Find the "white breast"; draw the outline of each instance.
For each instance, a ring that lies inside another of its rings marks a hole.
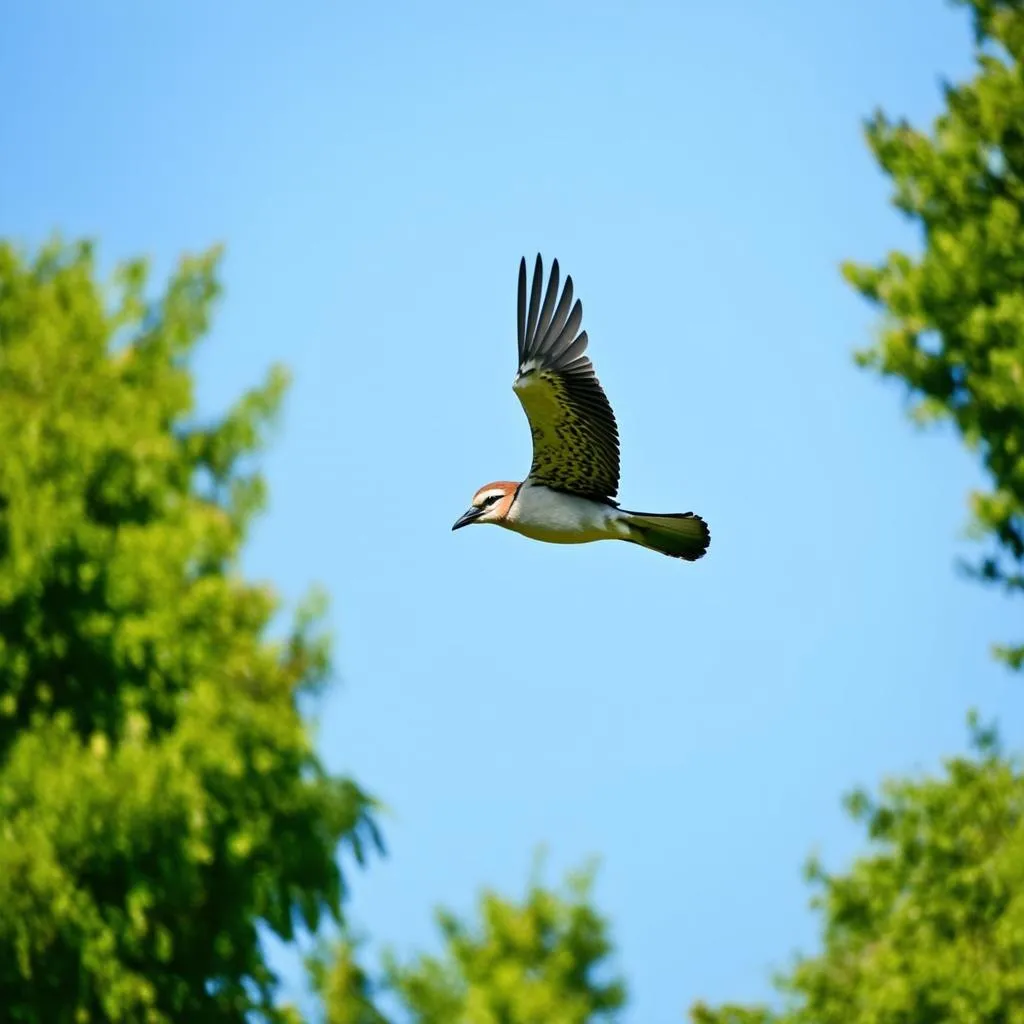
[[[604,503],[556,491],[527,482],[523,484],[505,520],[501,525],[534,539],[557,543],[581,543],[622,536],[627,532],[618,510]]]

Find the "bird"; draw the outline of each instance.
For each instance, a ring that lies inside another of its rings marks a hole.
[[[472,525],[494,524],[539,542],[574,544],[610,539],[628,542],[674,558],[692,562],[704,557],[711,540],[706,520],[694,513],[648,513],[625,510],[616,502],[620,472],[620,449],[617,421],[587,353],[588,335],[582,326],[582,302],[574,297],[572,277],[567,275],[559,295],[560,269],[554,258],[545,290],[542,256],[537,255],[529,291],[525,256],[519,263],[517,314],[518,368],[512,385],[528,419],[532,437],[532,461],[528,475],[521,481],[495,480],[477,489],[469,508],[454,522],[453,531]]]

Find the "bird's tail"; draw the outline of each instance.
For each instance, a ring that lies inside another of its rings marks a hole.
[[[678,514],[654,514],[622,511],[629,528],[628,540],[668,556],[693,561],[700,559],[706,552],[710,543],[710,532],[706,523],[701,517],[691,512]]]

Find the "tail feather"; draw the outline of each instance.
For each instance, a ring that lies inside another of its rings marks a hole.
[[[700,559],[706,552],[710,543],[710,531],[705,521],[693,512],[677,514],[656,514],[625,512],[630,533],[628,540],[668,556],[693,561]]]

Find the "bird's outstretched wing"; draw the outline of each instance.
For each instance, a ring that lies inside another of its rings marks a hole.
[[[533,459],[529,476],[532,481],[558,490],[598,499],[614,499],[619,484],[619,442],[616,422],[609,403],[597,379],[590,359],[585,355],[588,339],[586,331],[580,332],[582,305],[578,298],[574,305],[572,279],[568,275],[559,299],[559,263],[554,259],[542,305],[543,265],[538,254],[528,297],[526,259],[521,260],[518,285],[518,335],[519,367],[513,386],[529,419],[533,440]]]

